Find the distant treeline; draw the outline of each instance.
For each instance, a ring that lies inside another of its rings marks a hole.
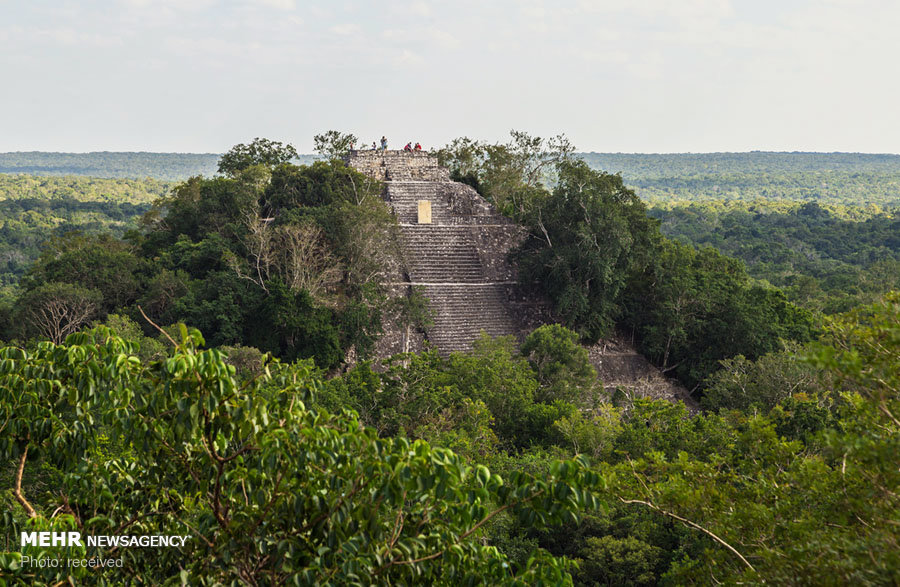
[[[626,183],[643,199],[656,203],[673,200],[743,200],[774,199],[862,205],[871,204],[896,207],[900,201],[900,155],[844,153],[772,152],[679,154],[587,153],[577,153],[590,167],[610,173],[621,173]],[[35,175],[72,175],[108,178],[152,178],[169,181],[180,181],[196,175],[212,176],[216,170],[219,154],[124,152],[60,153],[38,152],[0,153],[0,173],[23,173]],[[314,160],[314,155],[300,155],[294,162],[306,165]]]
[[[174,186],[173,182],[150,179],[110,179],[72,175],[59,177],[19,174],[0,174],[0,200],[45,199],[55,200],[60,199],[67,199],[84,202],[114,202],[138,204],[151,202],[167,193]]]
[[[797,172],[900,173],[900,155],[889,154],[840,153],[788,152],[771,152],[756,151],[752,152],[650,154],[642,153],[583,153],[577,154],[593,167],[603,168],[609,172],[621,171],[626,180],[633,177],[656,179],[664,177],[738,173],[793,173]]]
[[[0,154],[0,173],[21,173],[37,175],[75,175],[108,178],[143,178],[148,177],[172,181],[185,179],[198,174],[211,175],[215,172],[219,154],[126,152],[59,153],[55,152],[12,152]]]
[[[20,173],[36,175],[74,175],[104,178],[152,178],[170,181],[180,181],[196,175],[210,176],[215,174],[220,154],[208,153],[104,152],[83,153],[31,152],[16,152],[0,153],[0,173]],[[313,159],[313,155],[301,155],[300,163],[308,163]]]
[[[666,154],[615,154],[589,153],[580,155],[592,167],[612,173],[621,173],[626,183],[643,199],[652,203],[661,203],[673,200],[705,201],[714,200],[773,200],[814,201],[830,204],[877,205],[896,206],[900,203],[900,155],[845,153],[800,153],[751,152],[744,153]]]
[[[673,176],[651,179],[637,177],[625,178],[626,183],[644,200],[654,204],[663,204],[674,200],[687,201],[706,201],[723,200],[727,201],[784,200],[799,202],[813,201],[825,204],[839,204],[863,206],[873,204],[886,207],[897,207],[900,203],[900,172],[867,172],[863,173],[834,171],[804,172],[805,171],[778,173],[728,173],[691,176]]]

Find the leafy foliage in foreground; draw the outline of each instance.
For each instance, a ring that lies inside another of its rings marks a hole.
[[[499,471],[547,472],[551,461],[575,452],[590,456],[600,477],[601,512],[590,513],[579,523],[542,531],[505,519],[492,528],[492,541],[513,559],[538,546],[581,563],[572,576],[578,584],[705,584],[711,581],[786,584],[890,584],[898,580],[896,532],[900,478],[896,457],[900,444],[900,380],[900,296],[893,294],[881,302],[829,322],[823,342],[767,356],[756,362],[734,361],[713,381],[717,412],[690,414],[683,405],[642,399],[612,407],[606,404],[571,412],[554,422],[555,436],[533,427],[530,447],[504,454],[511,433],[499,423],[501,411],[489,408],[499,443],[465,453]],[[452,435],[443,426],[417,426],[415,432],[434,442],[453,442],[458,446],[485,446],[484,433],[473,433],[486,418],[474,412],[457,413]],[[411,398],[425,395],[414,386],[427,380],[420,366],[412,367],[404,378]],[[440,408],[409,401],[410,420],[426,419]],[[500,372],[500,362],[486,361],[484,371]]]
[[[554,390],[554,372],[580,373],[576,355],[565,351],[567,334],[547,330],[533,338],[528,359],[514,357],[488,341],[476,356],[457,355],[438,363],[401,356],[392,372],[378,378],[360,368],[325,384],[308,362],[286,365],[246,354],[240,361],[258,366],[237,373],[220,350],[199,351],[200,335],[182,328],[180,345],[160,360],[143,361],[133,354],[136,349],[104,328],[70,336],[65,345],[42,344],[30,351],[10,347],[0,350],[0,418],[4,419],[0,448],[10,466],[0,477],[7,483],[5,529],[13,541],[18,528],[77,528],[88,533],[185,533],[193,536],[185,550],[124,549],[125,566],[101,575],[112,583],[139,579],[207,584],[219,581],[388,584],[420,582],[533,583],[624,584],[768,583],[775,584],[889,584],[900,579],[896,532],[900,475],[895,463],[900,445],[900,294],[891,294],[884,301],[829,321],[826,337],[789,358],[809,368],[783,368],[783,361],[769,359],[741,371],[743,379],[716,384],[752,390],[794,388],[749,404],[739,395],[719,395],[719,413],[688,414],[683,405],[649,399],[570,411],[527,445],[530,421],[516,416],[517,397],[504,404],[507,390]],[[355,413],[323,409],[337,386],[365,407],[379,393],[399,400],[365,414],[366,428]],[[50,583],[66,579],[62,572],[20,568],[18,551],[0,556],[7,578]],[[396,422],[410,423],[418,441],[397,436]],[[96,581],[100,576],[71,571],[75,580]],[[825,370],[831,379],[816,381],[807,374]],[[437,444],[463,447],[462,458]],[[94,554],[50,551],[55,556]]]
[[[577,584],[704,584],[711,581],[789,584],[829,583],[888,584],[897,580],[898,562],[894,546],[900,479],[895,460],[900,441],[898,369],[900,360],[900,298],[895,293],[880,303],[829,322],[823,342],[766,355],[754,362],[737,356],[710,380],[706,404],[714,410],[692,415],[682,404],[645,400],[572,404],[535,402],[555,389],[552,380],[537,376],[551,372],[537,356],[567,356],[558,341],[546,344],[547,327],[531,340],[545,342],[527,365],[497,341],[482,340],[470,355],[402,357],[387,374],[377,374],[360,367],[330,381],[321,397],[333,402],[336,396],[360,409],[364,420],[388,437],[403,429],[409,436],[452,448],[497,472],[525,471],[538,476],[548,473],[551,461],[576,454],[589,456],[599,477],[600,512],[590,512],[578,523],[542,530],[500,516],[490,527],[490,541],[519,565],[536,546],[580,563],[572,572]],[[565,379],[576,382],[577,367]]]
[[[322,384],[309,364],[268,364],[264,376],[239,381],[220,350],[199,351],[200,334],[182,327],[182,341],[168,358],[146,364],[134,355],[134,347],[102,328],[69,337],[65,345],[42,343],[32,352],[10,347],[0,350],[0,403],[4,424],[0,445],[4,458],[26,466],[40,458],[54,465],[62,476],[54,491],[66,514],[52,519],[51,506],[36,507],[17,476],[14,496],[29,520],[11,519],[4,531],[16,540],[19,528],[73,525],[86,534],[189,534],[190,542],[182,549],[121,549],[125,567],[106,571],[102,579],[113,583],[142,579],[210,584],[238,579],[252,584],[315,583],[353,584],[430,582],[565,583],[566,563],[537,551],[525,566],[514,570],[496,548],[482,543],[484,525],[502,512],[535,527],[575,520],[579,511],[596,507],[596,498],[585,489],[598,481],[582,459],[558,463],[542,478],[516,472],[503,479],[482,466],[470,466],[450,451],[399,438],[380,438],[352,413],[308,409],[304,403]],[[16,554],[3,558],[14,580],[52,583],[66,579],[69,570],[22,568]]]

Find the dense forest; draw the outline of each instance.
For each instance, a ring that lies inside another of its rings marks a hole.
[[[26,270],[34,263],[45,245],[54,239],[76,232],[87,234],[109,233],[121,237],[127,229],[137,227],[139,217],[148,211],[152,202],[168,193],[173,184],[157,180],[100,179],[72,176],[54,177],[0,174],[0,285],[9,293],[9,286],[15,286]]]
[[[443,357],[432,351],[374,361],[373,346],[389,318],[419,328],[428,318],[424,299],[390,299],[375,277],[399,255],[396,221],[379,195],[382,187],[337,159],[354,137],[334,132],[316,137],[322,160],[298,165],[293,147],[263,140],[237,146],[218,160],[217,175],[189,178],[154,201],[135,226],[54,235],[22,277],[0,317],[0,419],[3,537],[0,570],[14,582],[52,584],[72,581],[282,584],[735,584],[890,584],[900,581],[898,453],[900,442],[900,296],[887,292],[898,250],[895,218],[874,210],[860,217],[816,204],[682,204],[649,208],[622,176],[597,171],[576,155],[564,136],[547,141],[518,132],[502,145],[459,139],[437,152],[456,180],[466,182],[526,229],[527,237],[514,254],[523,286],[548,300],[560,322],[539,327],[521,341],[483,336],[470,352]],[[618,329],[631,332],[644,355],[691,390],[703,409],[694,413],[680,403],[605,392],[583,346]],[[180,549],[121,549],[123,565],[103,571],[26,566],[22,556],[93,556],[82,547],[17,547],[20,529],[52,529],[97,534],[184,534],[192,538]],[[878,285],[845,291],[837,279],[841,271],[886,276]]]
[[[858,206],[876,205],[894,207],[900,205],[900,155],[847,153],[792,153],[753,152],[743,153],[665,154],[619,154],[585,153],[580,155],[589,165],[597,169],[622,173],[626,183],[642,198],[652,203],[665,203],[675,200],[703,201],[712,200],[770,200],[815,201],[821,204],[846,204]]]
[[[123,152],[60,153],[44,152],[9,152],[0,154],[0,173],[15,174],[50,175],[78,175],[102,178],[142,178],[149,177],[162,180],[182,180],[195,175],[202,174],[210,175],[214,173],[220,155],[214,154]]]
[[[814,202],[795,204],[760,202],[707,203],[703,202],[650,208],[650,215],[661,220],[661,231],[668,236],[697,247],[713,247],[723,253],[744,261],[751,275],[782,288],[791,300],[806,307],[829,314],[846,311],[862,303],[872,302],[888,291],[900,289],[900,211],[866,215],[854,220],[846,217],[847,207],[825,208]]]

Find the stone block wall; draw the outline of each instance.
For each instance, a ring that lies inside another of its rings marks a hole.
[[[350,152],[348,156],[349,163],[356,169],[380,181],[450,181],[449,171],[438,164],[436,158],[424,151],[379,150],[355,150]]]

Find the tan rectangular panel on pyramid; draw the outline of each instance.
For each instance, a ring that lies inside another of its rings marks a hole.
[[[418,224],[431,224],[432,220],[431,201],[429,200],[418,200]]]

